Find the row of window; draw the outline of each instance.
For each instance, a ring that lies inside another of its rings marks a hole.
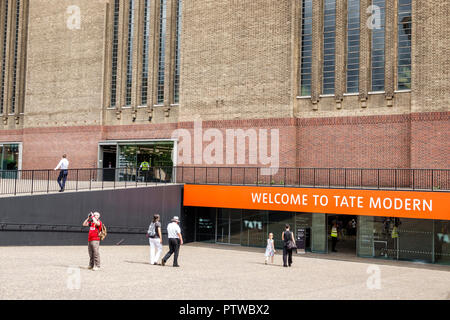
[[[20,72],[19,65],[21,62],[19,54],[21,20],[21,11],[25,5],[24,0],[3,0],[0,5],[0,10],[1,14],[0,19],[0,52],[1,56],[0,58],[1,64],[0,73],[0,114],[12,114],[16,113],[18,106],[18,98],[21,93],[21,88],[18,77]],[[19,105],[20,112],[24,109]]]
[[[371,29],[371,45],[370,49],[371,57],[371,91],[385,91],[385,53],[386,0],[372,0],[370,21],[361,20],[361,11],[360,0],[347,0],[346,47],[346,93],[359,93],[360,55],[360,34],[361,26],[364,25]],[[336,36],[336,0],[323,0],[323,24],[322,89],[321,94],[335,94],[335,76]],[[398,19],[397,90],[411,90],[411,0],[398,0]],[[301,96],[311,96],[313,43],[312,25],[313,17],[313,0],[302,0],[301,36],[300,91]]]
[[[126,5],[127,14],[126,39],[125,44],[127,49],[125,59],[126,63],[125,98],[125,106],[131,106],[132,102],[132,96],[133,88],[137,87],[133,81],[133,52],[137,46],[134,43],[137,39],[142,40],[142,44],[139,61],[140,61],[139,71],[141,75],[140,89],[137,93],[138,101],[138,105],[146,105],[151,102],[150,95],[149,84],[154,70],[156,77],[156,82],[155,86],[156,90],[156,104],[164,104],[166,89],[166,85],[172,85],[172,97],[169,99],[171,103],[179,103],[179,84],[180,74],[179,70],[180,54],[181,20],[181,16],[182,0],[178,0],[176,9],[175,42],[175,61],[170,64],[174,68],[172,81],[166,81],[165,77],[166,63],[166,56],[168,36],[167,32],[168,28],[167,22],[168,4],[167,0],[146,0],[143,6],[143,10],[135,10],[138,5],[137,0],[129,0],[127,7]],[[111,69],[111,84],[110,107],[113,108],[117,107],[118,101],[118,94],[117,90],[118,86],[119,36],[119,30],[120,0],[114,0],[113,33],[112,38]],[[158,20],[158,30],[152,30],[150,27],[155,25],[151,20],[151,13],[153,7],[159,12],[155,16]],[[142,29],[136,26],[136,11],[140,16],[143,23]],[[150,44],[153,39],[157,39],[155,45],[154,52],[150,52]],[[151,55],[155,56],[155,68],[150,67]],[[141,34],[136,35],[139,31]]]

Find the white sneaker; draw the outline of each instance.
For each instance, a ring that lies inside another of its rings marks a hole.
[[[95,266],[95,267],[92,268],[93,271],[97,271],[101,269],[100,268]]]

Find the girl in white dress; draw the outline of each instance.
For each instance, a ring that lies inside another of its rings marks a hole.
[[[273,265],[274,255],[274,254],[276,251],[274,246],[273,233],[269,233],[269,237],[267,240],[267,244],[265,254],[265,264],[267,264],[269,257],[271,258],[271,262]]]

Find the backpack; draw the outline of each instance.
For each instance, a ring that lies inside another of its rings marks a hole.
[[[148,234],[150,238],[154,238],[156,234],[156,224],[152,222],[149,228]]]
[[[100,240],[104,240],[107,234],[107,230],[106,226],[102,223],[102,225],[101,230],[100,230],[98,235],[99,235]]]

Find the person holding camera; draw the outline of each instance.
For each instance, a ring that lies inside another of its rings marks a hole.
[[[102,223],[100,220],[100,213],[96,212],[93,213],[91,212],[88,217],[83,223],[83,226],[90,226],[88,238],[88,249],[90,260],[88,269],[92,269],[94,271],[100,270],[100,256],[99,252],[100,238],[99,234],[102,229]]]

